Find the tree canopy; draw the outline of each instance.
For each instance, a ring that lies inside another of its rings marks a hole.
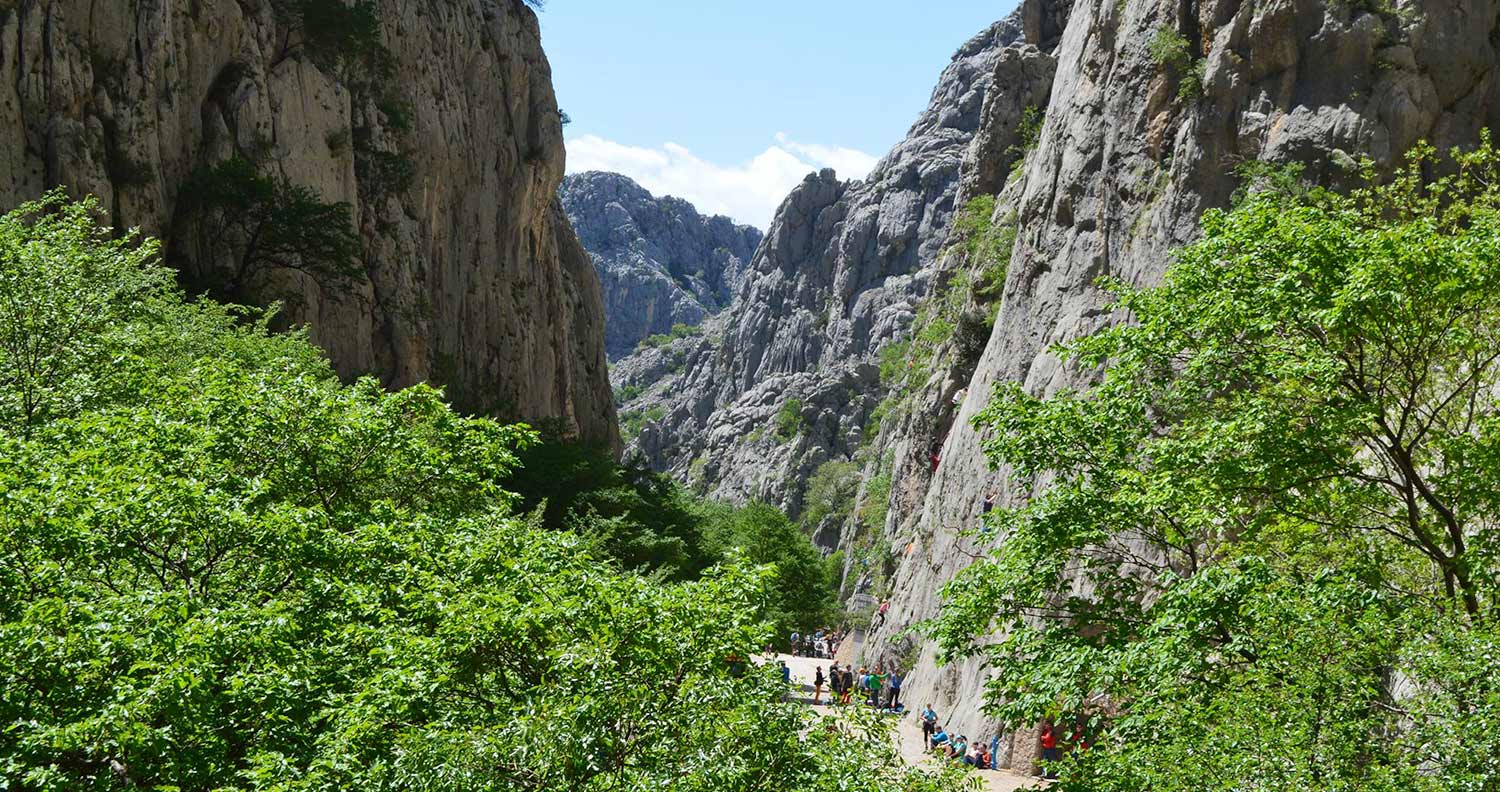
[[[267,313],[184,299],[148,242],[97,227],[97,207],[55,194],[0,217],[0,647],[0,787],[27,790],[796,790],[951,790],[952,780],[904,768],[877,724],[812,727],[805,710],[788,703],[776,669],[746,661],[768,641],[773,570],[734,558],[674,583],[620,569],[582,521],[569,529],[515,511],[517,497],[504,486],[537,432],[458,414],[429,386],[388,393],[370,379],[343,385],[301,333],[273,334]]]
[[[1014,502],[991,515],[1000,540],[993,553],[948,584],[946,609],[932,628],[950,658],[983,651],[991,663],[987,706],[1011,725],[1082,722],[1093,748],[1069,758],[1063,787],[1083,790],[1320,789],[1489,789],[1500,775],[1500,684],[1485,668],[1495,656],[1500,460],[1500,160],[1486,138],[1479,150],[1442,159],[1423,146],[1389,179],[1366,171],[1366,186],[1347,194],[1288,188],[1286,179],[1250,192],[1234,209],[1205,214],[1202,240],[1181,251],[1159,288],[1111,284],[1129,321],[1062,346],[1060,355],[1099,374],[1093,386],[1039,397],[1014,383],[1000,385],[976,424],[987,434],[986,451],[1012,482]]]

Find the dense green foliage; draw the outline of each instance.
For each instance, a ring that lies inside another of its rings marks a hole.
[[[786,703],[774,668],[733,663],[769,641],[772,592],[812,574],[803,556],[781,556],[785,517],[763,509],[732,513],[708,534],[746,550],[690,581],[670,583],[618,569],[614,534],[580,522],[577,532],[520,514],[506,485],[537,436],[530,429],[459,416],[428,386],[388,394],[369,379],[345,386],[302,335],[269,333],[269,316],[183,299],[149,243],[113,238],[95,226],[95,208],[53,196],[0,218],[0,647],[0,787],[23,790],[644,790],[940,790],[952,783],[903,769],[879,730],[839,735],[810,725],[807,711]],[[592,505],[652,494],[606,475]],[[787,564],[784,570],[746,564],[739,555]]]
[[[799,528],[779,510],[766,504],[754,503],[744,507],[732,507],[721,504],[703,503],[698,507],[705,520],[704,531],[709,546],[725,557],[739,557],[756,565],[772,565],[774,570],[765,602],[766,621],[773,625],[775,642],[781,646],[793,630],[805,633],[820,626],[830,626],[834,618],[835,572]]]
[[[950,656],[982,650],[993,665],[987,705],[1008,724],[1089,720],[1093,749],[1070,759],[1063,788],[1083,790],[1315,789],[1324,790],[1480,790],[1500,784],[1500,682],[1494,674],[1500,533],[1500,160],[1487,142],[1475,154],[1454,153],[1453,176],[1425,181],[1441,164],[1425,149],[1390,181],[1341,196],[1319,191],[1252,192],[1232,211],[1205,214],[1202,240],[1181,252],[1160,288],[1139,290],[1111,283],[1133,321],[1066,345],[1062,354],[1103,374],[1096,386],[1041,398],[1002,384],[978,424],[988,432],[987,451],[1029,501],[991,516],[1004,539],[990,558],[971,567],[946,589],[948,603],[934,630]],[[997,631],[981,650],[970,639]]]
[[[860,470],[858,464],[851,461],[829,460],[818,467],[808,480],[803,502],[801,519],[804,526],[811,530],[830,519],[840,522],[851,516],[860,481]]]
[[[603,551],[629,569],[657,572],[670,580],[694,577],[721,560],[720,555],[706,545],[698,503],[667,477],[648,470],[618,465],[605,450],[551,438],[520,453],[522,464],[505,481],[506,488],[523,496],[518,509],[527,512],[539,509],[543,525],[576,527],[597,539]]]
[[[296,30],[300,38],[301,50],[323,65],[334,67],[342,66],[347,73],[362,69],[369,74],[351,75],[357,79],[390,78],[392,58],[382,42],[379,11],[374,0],[273,0],[272,7],[279,17]]]
[[[637,346],[637,351],[652,348],[663,348],[668,346],[675,340],[700,336],[705,331],[701,325],[690,325],[683,323],[675,323],[667,333],[653,334],[641,340]]]

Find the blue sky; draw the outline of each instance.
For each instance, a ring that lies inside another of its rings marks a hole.
[[[764,228],[784,194],[810,170],[831,165],[845,178],[859,178],[903,135],[926,103],[939,74],[961,43],[1013,10],[1017,0],[932,0],[927,3],[891,0],[720,0],[692,2],[685,0],[551,0],[539,17],[561,107],[573,118],[566,131],[570,170],[605,169],[627,173],[655,193],[679,195],[709,213],[723,213]]]

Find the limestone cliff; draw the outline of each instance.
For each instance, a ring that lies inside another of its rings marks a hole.
[[[618,442],[603,349],[603,311],[598,281],[555,197],[564,169],[561,123],[535,16],[520,0],[385,0],[347,5],[336,0],[13,0],[0,6],[0,205],[9,206],[58,185],[100,197],[116,227],[136,226],[167,239],[168,262],[184,271],[184,282],[238,299],[285,301],[288,321],[306,324],[344,377],[373,373],[393,388],[428,380],[444,384],[460,407],[507,418],[560,419],[564,429],[603,443]],[[343,205],[356,236],[353,256],[337,255],[338,278],[320,277],[296,234],[282,233],[280,250],[268,241],[299,209]],[[196,206],[216,195],[214,224]]]
[[[1192,240],[1204,209],[1226,205],[1242,182],[1235,167],[1243,162],[1302,163],[1310,180],[1337,186],[1349,177],[1345,167],[1364,154],[1387,166],[1421,138],[1442,148],[1474,144],[1480,129],[1500,123],[1500,5],[1487,0],[1369,3],[1310,0],[1202,0],[1165,4],[1149,0],[1025,0],[1028,42],[1044,45],[1055,34],[1056,71],[1036,145],[1009,179],[996,178],[999,147],[983,142],[1007,129],[987,122],[964,164],[964,184],[977,192],[998,193],[994,219],[1012,222],[1016,233],[994,327],[973,369],[957,364],[952,349],[877,441],[895,450],[889,519],[878,541],[892,563],[878,594],[891,597],[890,617],[865,646],[868,657],[915,657],[907,700],[933,703],[958,731],[986,738],[997,730],[980,711],[984,674],[977,661],[938,669],[931,649],[896,637],[897,631],[938,612],[942,585],[997,537],[959,532],[976,527],[985,492],[1004,504],[1023,495],[988,467],[971,421],[996,382],[1018,382],[1035,394],[1083,384],[1083,377],[1049,352],[1051,346],[1117,320],[1094,281],[1103,274],[1144,286],[1159,280],[1176,248]],[[1002,756],[1014,766],[1029,770],[1037,753],[1032,732],[1002,735]],[[985,108],[1004,103],[1007,77],[997,75]],[[956,254],[939,268],[959,272],[976,265]],[[1180,39],[1180,53],[1162,45]]]
[[[648,336],[668,333],[676,325],[696,326],[728,305],[762,236],[760,231],[722,216],[704,217],[688,201],[668,196],[658,198],[627,177],[616,173],[588,172],[565,177],[560,192],[561,202],[582,244],[592,257],[604,294],[606,352],[612,360],[626,355]]]

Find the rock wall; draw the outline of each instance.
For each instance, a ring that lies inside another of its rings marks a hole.
[[[723,216],[703,217],[689,202],[670,196],[658,198],[627,177],[616,173],[590,172],[566,176],[559,193],[562,204],[585,249],[589,252],[604,289],[606,352],[612,361],[632,352],[648,336],[667,333],[677,324],[696,326],[729,304],[763,235],[757,228],[738,224]]]
[[[289,10],[320,5],[293,0],[13,0],[0,4],[0,203],[6,208],[60,184],[73,193],[98,195],[116,228],[136,226],[167,239],[170,260],[194,283],[231,265],[247,241],[209,239],[183,209],[183,186],[209,166],[236,158],[252,162],[263,176],[308,189],[321,202],[348,204],[360,248],[352,279],[333,284],[299,272],[290,258],[242,297],[254,300],[286,299],[288,321],[305,324],[345,378],[373,372],[392,388],[429,380],[445,385],[459,407],[506,418],[559,419],[566,430],[601,443],[619,443],[604,358],[602,297],[596,276],[554,196],[565,170],[561,125],[536,18],[520,0],[379,0],[374,7],[379,42],[342,43],[339,25],[317,31]]]
[[[974,532],[985,493],[994,493],[1002,505],[1022,496],[985,462],[971,420],[997,382],[1018,382],[1039,395],[1084,383],[1084,378],[1048,352],[1051,346],[1115,321],[1094,281],[1103,274],[1146,286],[1160,279],[1175,248],[1193,240],[1202,211],[1227,204],[1242,182],[1234,168],[1242,162],[1303,163],[1310,179],[1335,186],[1347,179],[1346,165],[1362,154],[1388,165],[1420,138],[1443,148],[1474,143],[1481,129],[1500,122],[1499,4],[1488,0],[1369,3],[1310,0],[1076,0],[1072,3],[1026,0],[1022,17],[1057,22],[1056,71],[1042,134],[1014,179],[1000,187],[993,176],[994,148],[977,141],[964,165],[964,183],[976,191],[999,191],[996,214],[1013,214],[1018,229],[997,321],[973,374],[941,370],[912,401],[908,419],[886,427],[880,439],[897,449],[891,509],[883,540],[898,560],[892,577],[890,617],[865,648],[868,658],[916,657],[905,696],[915,707],[930,701],[957,731],[985,740],[998,729],[981,711],[984,671],[977,661],[938,668],[932,648],[895,637],[898,631],[939,612],[943,584],[998,538]],[[1001,754],[1015,767],[1031,771],[1037,751],[1033,732],[1003,735]],[[1177,69],[1153,56],[1151,45],[1165,28],[1185,38],[1191,63]],[[932,471],[925,449],[939,447],[940,464]]]

